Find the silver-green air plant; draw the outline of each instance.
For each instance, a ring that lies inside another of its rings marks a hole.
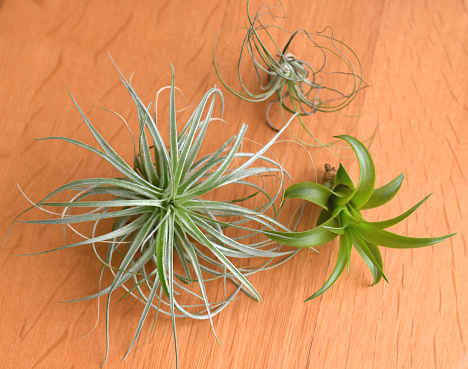
[[[315,204],[322,208],[316,223],[316,228],[307,231],[297,232],[266,231],[265,234],[273,240],[282,244],[302,248],[323,245],[339,237],[339,249],[336,265],[330,277],[322,287],[305,301],[310,300],[319,296],[331,287],[347,266],[349,271],[351,252],[353,246],[366,263],[371,272],[374,285],[380,281],[382,277],[388,282],[383,271],[383,263],[379,246],[400,249],[417,248],[437,244],[454,234],[428,238],[416,238],[403,236],[385,230],[399,223],[408,217],[423,203],[427,200],[428,196],[402,214],[391,219],[383,221],[371,222],[365,220],[362,214],[363,210],[380,207],[392,199],[398,192],[403,180],[403,173],[389,183],[375,190],[375,168],[372,158],[364,145],[354,137],[344,135],[337,137],[346,141],[353,149],[357,157],[360,168],[360,175],[359,182],[356,187],[344,167],[340,165],[338,170],[329,170],[323,185],[311,182],[298,183],[291,186],[285,191],[285,198],[306,200]]]
[[[241,290],[257,301],[262,298],[246,277],[255,272],[272,267],[274,257],[289,255],[280,251],[269,239],[256,237],[262,229],[288,229],[275,221],[276,211],[274,203],[281,191],[284,172],[280,164],[266,154],[281,132],[256,153],[242,152],[241,147],[247,128],[244,123],[237,135],[232,137],[211,154],[200,156],[199,152],[210,124],[214,124],[212,116],[217,95],[223,102],[221,90],[213,88],[206,93],[182,129],[177,132],[175,99],[174,74],[170,88],[169,109],[169,142],[167,146],[158,128],[157,111],[157,98],[152,116],[151,104],[146,108],[130,83],[120,72],[120,78],[132,98],[138,112],[139,134],[137,140],[132,136],[134,156],[134,167],[126,163],[93,126],[72,98],[84,121],[99,145],[100,150],[74,139],[61,137],[47,137],[70,143],[91,151],[112,165],[120,174],[114,178],[92,178],[73,181],[60,187],[24,212],[37,208],[55,216],[51,219],[21,221],[16,218],[15,222],[65,225],[80,234],[74,227],[75,223],[94,222],[91,236],[81,241],[37,254],[91,244],[103,266],[99,280],[100,285],[106,268],[113,273],[113,282],[95,294],[71,301],[83,301],[107,296],[106,309],[106,362],[109,348],[109,310],[112,293],[122,286],[126,291],[125,296],[132,295],[144,303],[144,308],[126,357],[139,337],[143,325],[151,309],[171,315],[177,359],[176,316],[183,316],[195,319],[209,319],[212,325],[211,318],[225,308]],[[215,278],[234,282],[234,292],[224,293],[224,300],[209,302],[205,283]],[[244,186],[246,197],[220,201],[204,199],[206,194],[226,185]],[[236,267],[231,259],[252,257],[268,258],[260,267]],[[278,191],[271,196],[261,184],[268,176],[279,183]],[[109,217],[114,219],[112,230],[97,236],[98,224]],[[242,202],[257,196],[265,198],[258,207],[251,209],[242,206]],[[75,194],[66,202],[50,201],[54,196],[71,192]],[[179,303],[178,297],[186,295],[198,300],[196,304],[186,305]],[[105,258],[96,250],[103,244],[108,247]],[[173,266],[177,257],[184,273],[178,273]],[[192,282],[198,283],[198,293],[186,286]],[[58,207],[64,211],[58,213],[50,210]],[[81,214],[71,214],[73,210],[81,210]],[[96,200],[96,196],[101,196],[102,200]]]
[[[285,113],[298,114],[298,119],[303,129],[313,138],[314,144],[308,142],[295,135],[295,139],[308,146],[315,146],[326,147],[333,143],[324,143],[312,132],[304,121],[302,117],[311,115],[317,112],[337,112],[345,108],[353,101],[365,84],[362,78],[362,69],[359,59],[352,49],[342,42],[334,38],[332,29],[329,35],[326,28],[323,32],[310,33],[302,29],[293,32],[287,31],[279,25],[279,18],[283,20],[284,16],[275,15],[270,7],[262,5],[253,18],[247,10],[246,28],[247,32],[241,47],[237,67],[237,73],[240,89],[233,88],[221,75],[218,60],[220,55],[216,55],[216,41],[213,52],[213,64],[219,79],[230,92],[243,100],[253,102],[262,102],[274,97],[266,109],[266,121],[271,128],[278,131],[277,127],[270,121],[270,110],[273,104],[279,103],[282,119],[286,122]],[[260,89],[254,92],[245,81],[243,66],[243,58],[250,58]],[[310,49],[306,52],[300,52],[304,57],[298,57],[293,54],[292,49],[295,40],[304,36],[310,43]],[[280,46],[272,33],[273,30],[280,30],[290,35],[284,46]],[[326,64],[332,56],[344,66],[343,70],[332,70]],[[314,59],[320,58],[319,65],[312,65],[307,61],[309,57],[308,53],[314,54]],[[263,23],[262,19],[269,16],[274,20],[270,23]],[[281,1],[277,7],[284,11]],[[341,87],[345,80],[348,87]],[[340,87],[336,83],[341,78]],[[327,40],[328,44],[320,43]]]

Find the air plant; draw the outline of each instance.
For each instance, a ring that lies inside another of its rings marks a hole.
[[[241,89],[237,89],[231,86],[221,75],[218,64],[219,56],[216,55],[216,41],[213,52],[213,62],[215,70],[220,80],[229,91],[243,100],[253,102],[261,102],[276,96],[269,104],[266,111],[266,120],[268,125],[277,132],[278,128],[270,122],[270,110],[273,104],[278,103],[281,109],[281,114],[286,123],[285,111],[294,114],[298,114],[298,119],[303,129],[312,137],[316,144],[311,144],[295,136],[298,141],[309,146],[314,146],[326,147],[334,143],[323,143],[307,126],[301,118],[319,112],[337,112],[347,107],[355,98],[359,92],[365,85],[362,76],[362,69],[359,59],[352,49],[342,42],[334,38],[333,31],[329,26],[321,32],[310,33],[302,29],[292,32],[286,30],[278,24],[277,18],[285,18],[274,14],[270,7],[263,5],[259,8],[254,17],[250,16],[248,0],[248,6],[246,25],[247,32],[241,47],[237,67],[237,74]],[[249,57],[259,84],[259,91],[256,92],[247,86],[242,68],[243,59]],[[301,51],[302,57],[295,56],[292,51],[294,41],[302,36],[307,38],[311,44],[311,50],[306,53]],[[282,30],[290,35],[283,47],[279,45],[271,31],[276,29]],[[341,70],[328,68],[327,63],[332,56],[345,67]],[[307,61],[311,53],[315,59],[319,58],[320,62],[313,65]],[[270,14],[273,23],[263,23],[262,19]],[[342,87],[343,80],[348,84],[347,88]],[[278,7],[282,10],[283,6],[280,2]],[[327,29],[332,31],[327,35]],[[327,45],[321,41],[328,41]],[[356,66],[352,63],[355,59]],[[338,87],[337,80],[341,83]]]
[[[71,301],[83,301],[107,296],[106,309],[106,363],[109,347],[109,310],[112,293],[121,286],[127,290],[125,296],[132,295],[144,303],[144,309],[126,357],[134,345],[151,308],[171,316],[177,358],[176,315],[197,319],[209,319],[214,332],[211,318],[225,308],[241,290],[257,301],[262,299],[247,277],[257,271],[273,267],[272,258],[291,254],[282,252],[267,239],[257,240],[262,229],[288,229],[277,222],[274,202],[281,192],[284,171],[279,163],[265,155],[281,132],[256,153],[241,152],[241,146],[248,127],[244,124],[237,135],[232,137],[214,153],[200,157],[199,152],[212,118],[216,95],[223,101],[221,90],[213,88],[206,93],[181,131],[177,132],[175,100],[174,73],[170,89],[169,110],[169,146],[165,145],[157,123],[157,96],[153,116],[150,112],[151,104],[146,108],[132,86],[119,71],[121,80],[131,96],[138,112],[139,135],[136,143],[133,135],[134,167],[128,165],[106,141],[90,122],[72,97],[83,119],[99,145],[100,150],[74,139],[61,137],[47,137],[74,144],[91,151],[112,165],[121,175],[115,178],[92,178],[73,181],[60,187],[22,213],[37,208],[55,216],[51,219],[13,221],[41,224],[60,224],[68,227],[86,239],[38,254],[90,244],[103,264],[99,284],[106,269],[110,270],[114,277],[113,282],[95,294]],[[208,299],[205,283],[215,278],[235,283],[235,291],[222,301],[212,302]],[[205,200],[205,194],[230,184],[250,189],[251,195],[224,201]],[[258,267],[236,267],[230,259],[262,257],[268,260]],[[278,191],[271,196],[260,182],[265,176],[281,182]],[[91,237],[84,236],[73,227],[75,223],[94,222]],[[263,204],[253,209],[244,208],[241,203],[257,195],[266,198]],[[108,218],[115,219],[111,231],[101,235],[96,234],[99,223]],[[68,191],[77,193],[67,202],[54,202],[49,199]],[[185,294],[197,299],[201,303],[184,306],[177,297]],[[107,255],[102,259],[97,250],[99,242],[107,245]],[[188,289],[190,282],[198,282],[200,294]],[[179,259],[183,273],[178,273],[174,268],[175,258]],[[237,231],[237,237],[228,236],[226,232],[233,229]],[[64,209],[61,213],[50,211],[50,206]],[[83,209],[81,214],[71,214],[71,209]],[[103,200],[94,200],[96,196],[105,196]]]
[[[434,245],[454,235],[452,234],[439,237],[425,238],[416,238],[403,236],[385,230],[399,223],[408,217],[423,203],[427,200],[428,196],[402,214],[389,220],[374,222],[367,222],[362,215],[362,210],[380,207],[389,201],[397,194],[404,178],[402,174],[389,183],[375,190],[375,170],[373,160],[365,146],[358,140],[350,136],[336,136],[346,141],[353,149],[357,157],[360,168],[360,175],[359,182],[356,188],[344,167],[340,165],[338,170],[328,166],[324,185],[311,182],[303,182],[292,185],[285,192],[285,198],[294,198],[301,199],[314,203],[322,208],[316,223],[316,228],[302,232],[292,232],[266,231],[265,234],[273,240],[284,245],[299,247],[313,247],[325,244],[339,237],[339,250],[336,265],[330,277],[322,287],[305,301],[310,300],[319,296],[331,287],[347,266],[349,272],[352,245],[366,263],[371,272],[374,285],[380,281],[382,277],[388,282],[383,270],[383,263],[380,251],[378,246],[401,249],[416,248]]]

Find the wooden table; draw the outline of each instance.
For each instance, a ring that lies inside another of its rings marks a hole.
[[[385,219],[403,212],[432,191],[433,195],[412,217],[392,230],[411,236],[435,236],[458,231],[458,235],[436,246],[415,250],[382,249],[388,284],[384,282],[370,288],[371,275],[357,254],[353,254],[350,272],[320,298],[306,303],[301,302],[322,285],[333,268],[337,252],[337,243],[320,247],[321,255],[307,249],[285,265],[250,278],[264,299],[260,304],[243,295],[213,320],[222,347],[218,345],[207,321],[177,320],[181,368],[455,368],[468,368],[468,247],[466,242],[468,155],[468,3],[464,1],[338,1],[315,2],[285,0],[286,28],[319,31],[330,25],[336,38],[346,42],[361,59],[365,81],[371,86],[362,91],[354,106],[361,114],[356,136],[365,139],[379,126],[371,151],[376,163],[378,187],[404,172],[406,178],[398,198],[384,208],[369,212],[370,219]],[[2,126],[0,155],[1,191],[1,233],[4,237],[13,218],[29,205],[15,184],[36,202],[55,188],[74,179],[115,175],[115,171],[98,157],[63,142],[38,142],[33,139],[48,136],[70,137],[95,144],[66,91],[67,85],[89,118],[122,155],[131,161],[130,140],[119,122],[99,107],[115,110],[128,119],[134,131],[138,127],[131,100],[119,81],[108,51],[127,77],[134,72],[133,83],[145,103],[153,100],[157,89],[170,84],[170,63],[174,64],[177,85],[183,90],[189,104],[196,103],[212,85],[221,86],[212,65],[213,41],[220,30],[245,24],[246,1],[116,1],[0,0],[0,107]],[[100,264],[89,246],[38,256],[17,257],[12,255],[43,251],[65,244],[59,227],[16,224],[0,255],[0,367],[5,368],[100,368],[105,355],[105,334],[102,314],[95,331],[83,338],[95,325],[97,301],[64,304],[58,302],[96,292]],[[148,341],[122,362],[143,307],[131,297],[111,309],[109,368],[175,368],[175,359],[170,319],[161,317]],[[224,89],[226,104],[225,118],[231,125],[215,125],[214,135],[235,135],[243,122],[249,123],[248,137],[265,144],[274,134],[264,123],[264,104],[242,102]],[[296,180],[314,180],[314,169],[305,152],[283,143],[275,150]],[[343,133],[353,120],[336,113],[309,117],[324,139]],[[339,159],[322,149],[309,149],[319,174],[325,162],[338,163]],[[354,159],[340,159],[356,179],[359,167]],[[314,222],[306,217],[300,226],[304,230]],[[209,145],[214,149],[220,146],[215,139]],[[234,61],[235,53],[224,55]]]

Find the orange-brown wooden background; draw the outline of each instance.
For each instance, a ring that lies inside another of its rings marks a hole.
[[[285,0],[286,28],[319,31],[328,26],[360,56],[368,88],[362,91],[358,102],[361,115],[357,136],[364,139],[380,126],[371,151],[376,163],[377,185],[385,184],[403,171],[406,177],[398,198],[380,210],[368,212],[371,219],[386,219],[407,209],[432,191],[434,195],[410,218],[393,231],[412,236],[434,236],[458,231],[458,235],[436,246],[412,251],[382,250],[386,274],[390,281],[370,288],[371,277],[364,263],[353,253],[351,269],[324,296],[304,304],[302,300],[320,287],[332,270],[337,251],[336,243],[320,247],[321,255],[306,251],[282,267],[252,276],[251,281],[264,297],[260,304],[242,296],[213,320],[222,348],[217,344],[207,321],[177,320],[181,368],[256,368],[407,368],[468,369],[468,247],[466,242],[468,155],[468,4],[465,0],[379,1],[327,1]],[[0,113],[1,129],[0,168],[1,236],[5,236],[11,220],[29,205],[16,187],[17,182],[30,198],[37,201],[60,185],[78,178],[115,175],[114,171],[98,157],[61,142],[36,142],[34,138],[56,135],[94,142],[67,94],[67,86],[99,130],[126,158],[131,159],[128,135],[116,119],[98,108],[108,108],[132,118],[131,127],[137,128],[132,105],[106,52],[110,53],[127,77],[134,72],[134,83],[144,102],[152,101],[157,90],[170,82],[170,62],[175,66],[177,85],[183,90],[189,103],[196,103],[212,85],[220,85],[212,65],[212,45],[219,30],[245,24],[246,1],[194,1],[118,1],[0,0]],[[17,224],[0,254],[0,368],[101,368],[105,351],[104,321],[101,317],[96,331],[82,338],[95,325],[96,301],[66,304],[58,302],[96,292],[100,265],[89,246],[39,256],[17,257],[12,255],[45,250],[65,244],[59,227]],[[175,368],[171,321],[162,316],[148,342],[121,364],[143,306],[131,297],[118,306],[112,305],[110,333],[111,347],[107,368]],[[213,129],[235,134],[243,121],[249,124],[248,137],[264,143],[273,136],[262,120],[266,104],[248,104],[226,93],[226,119],[231,125],[215,125]],[[276,152],[297,180],[314,179],[313,167],[304,152],[302,157],[287,145],[279,145]],[[349,119],[339,115],[318,116],[321,138],[341,134]],[[325,162],[335,162],[339,159],[319,149],[309,150],[319,171]],[[343,159],[343,163],[356,175],[357,161]],[[313,224],[305,219],[302,228]],[[211,142],[213,150],[221,143]]]

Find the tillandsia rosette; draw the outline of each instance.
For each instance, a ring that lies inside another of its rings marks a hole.
[[[246,35],[240,49],[237,74],[240,88],[233,87],[220,73],[219,61],[220,55],[216,54],[217,42],[215,42],[213,53],[213,63],[219,79],[230,92],[245,101],[256,102],[266,101],[272,97],[277,97],[268,104],[266,112],[266,120],[271,129],[278,130],[269,117],[272,104],[279,103],[282,118],[286,123],[285,112],[296,114],[302,127],[313,139],[313,144],[294,136],[298,141],[309,146],[327,147],[331,144],[323,142],[310,130],[301,117],[320,112],[337,112],[347,107],[356,97],[361,89],[366,86],[362,78],[362,69],[358,56],[344,43],[334,38],[333,31],[329,26],[322,32],[310,33],[302,29],[292,32],[286,30],[281,26],[279,21],[285,18],[283,6],[280,1],[277,6],[262,5],[253,17],[249,11],[250,0],[247,6]],[[294,40],[305,37],[310,43],[312,47],[301,57],[295,56],[292,51]],[[248,78],[244,77],[244,58],[250,58],[258,84],[258,88],[251,87]],[[273,31],[282,31],[288,33],[288,38],[283,47],[279,45]],[[278,9],[284,14],[278,15]],[[269,18],[273,21],[263,20]]]
[[[372,274],[374,284],[378,283],[382,277],[388,281],[384,274],[382,257],[378,246],[402,249],[415,248],[434,245],[454,235],[452,234],[439,237],[423,238],[407,237],[390,232],[385,229],[399,223],[412,214],[429,196],[424,199],[402,214],[389,220],[374,222],[367,222],[362,215],[362,210],[380,207],[392,199],[398,192],[403,180],[403,173],[389,183],[375,190],[375,170],[373,160],[365,146],[353,136],[336,136],[346,141],[353,149],[357,157],[360,168],[360,175],[359,182],[356,188],[344,167],[340,165],[338,170],[331,170],[327,171],[324,185],[311,182],[303,182],[292,185],[285,192],[285,198],[294,198],[301,199],[314,203],[322,208],[316,223],[316,228],[307,231],[297,232],[265,231],[265,234],[273,240],[284,245],[299,247],[313,247],[325,244],[339,237],[339,250],[336,265],[330,277],[322,287],[305,301],[310,300],[319,296],[332,286],[347,266],[349,271],[351,252],[353,246],[366,263]]]
[[[240,151],[247,127],[244,123],[237,135],[232,137],[211,154],[200,156],[200,150],[208,128],[213,119],[216,96],[222,101],[222,92],[215,88],[208,91],[181,130],[177,132],[174,78],[173,73],[169,101],[169,143],[167,147],[158,128],[157,111],[158,97],[154,107],[154,117],[151,113],[151,104],[146,108],[132,86],[119,71],[121,80],[132,98],[138,113],[139,135],[136,139],[132,136],[135,166],[128,165],[106,141],[86,117],[72,97],[74,103],[99,145],[100,150],[74,139],[59,137],[47,137],[74,144],[91,151],[112,165],[121,175],[115,178],[92,178],[73,181],[60,187],[24,212],[37,208],[53,215],[53,219],[20,221],[17,217],[16,222],[65,225],[82,236],[84,240],[38,254],[91,244],[102,265],[99,286],[106,268],[113,273],[113,282],[93,295],[74,300],[81,301],[107,296],[106,309],[106,362],[109,349],[109,310],[112,293],[121,286],[127,291],[124,296],[132,295],[144,303],[144,310],[125,358],[138,338],[151,308],[171,316],[177,357],[177,344],[175,318],[178,316],[209,320],[223,310],[240,290],[259,302],[260,295],[248,280],[248,276],[257,271],[267,269],[291,257],[291,252],[282,252],[265,237],[256,237],[265,229],[288,229],[277,222],[274,201],[281,195],[284,172],[282,166],[267,152],[281,133],[277,135],[257,152],[252,153]],[[227,185],[245,186],[245,197],[223,201],[205,200],[205,194]],[[234,282],[233,292],[225,293],[223,301],[209,301],[205,283],[215,278]],[[264,263],[255,267],[236,267],[231,259],[263,257]],[[76,231],[74,224],[94,221],[91,237],[87,237]],[[101,235],[97,234],[99,222],[110,218],[115,219],[111,231]],[[271,177],[279,186],[272,196],[263,185],[264,177]],[[240,204],[256,196],[265,198],[253,210]],[[53,202],[51,198],[69,192],[75,193],[67,202]],[[179,298],[187,294],[197,302],[193,304],[180,303]],[[108,246],[105,259],[97,250],[103,244]],[[199,292],[187,288],[191,282],[197,282]],[[48,209],[64,209],[60,213]],[[173,267],[177,260],[179,269]],[[71,214],[79,209],[82,213]],[[105,197],[96,201],[96,196]]]

